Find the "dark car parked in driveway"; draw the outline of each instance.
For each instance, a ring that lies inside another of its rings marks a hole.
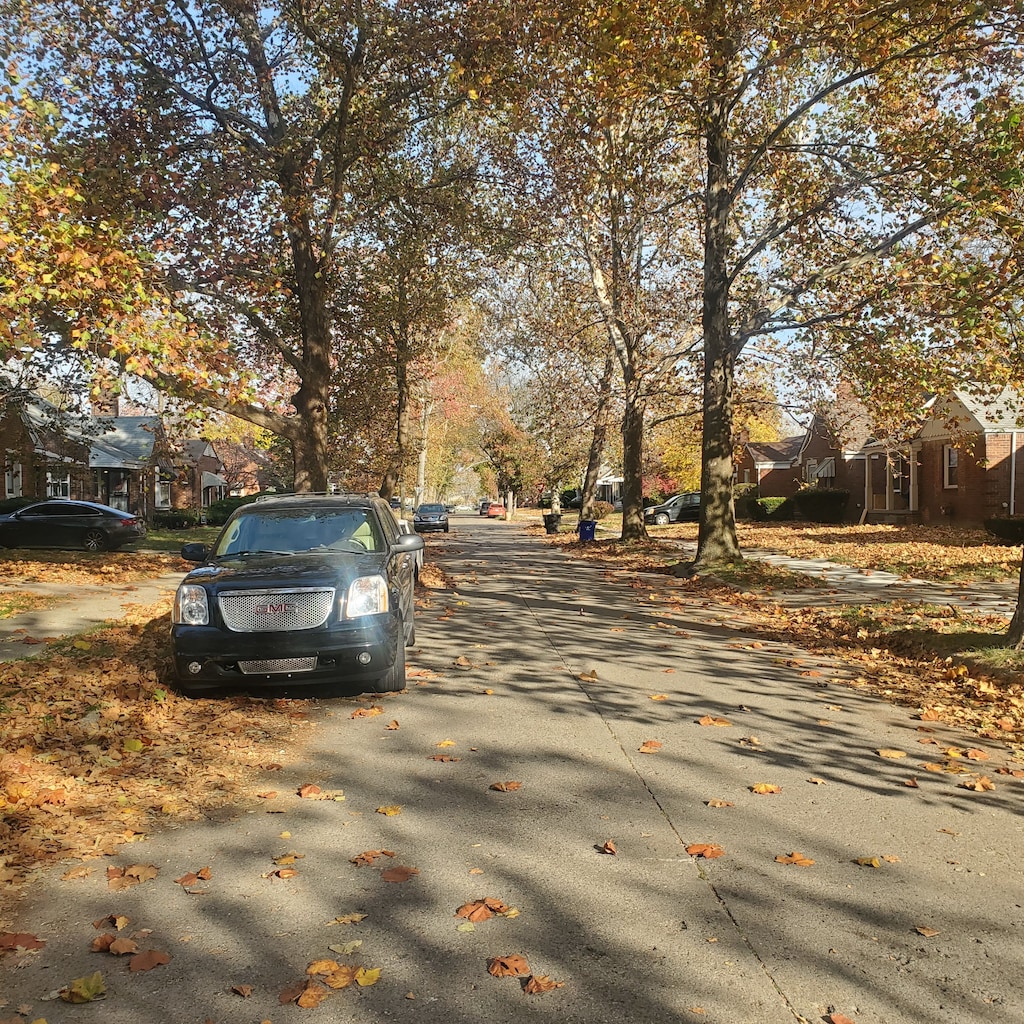
[[[421,504],[415,511],[413,521],[414,529],[418,532],[449,532],[448,510],[444,504]]]
[[[672,522],[689,521],[697,520],[699,516],[701,493],[697,492],[686,492],[673,496],[662,503],[645,509],[644,514],[645,524],[666,525]]]
[[[7,547],[52,548],[73,548],[93,552],[118,549],[124,545],[143,539],[146,535],[146,525],[136,515],[96,502],[51,499],[25,506],[0,518],[0,546]]]
[[[424,548],[421,536],[402,532],[387,502],[374,495],[292,495],[258,500],[236,510],[210,549],[201,544],[186,544],[181,557],[201,564],[187,575],[177,589],[172,616],[173,664],[179,687],[186,695],[231,692],[267,692],[291,688],[386,692],[405,688],[405,648],[415,642],[413,590],[417,555]]]

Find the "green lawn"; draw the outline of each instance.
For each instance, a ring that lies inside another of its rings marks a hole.
[[[194,542],[211,544],[220,532],[220,526],[201,526],[190,529],[174,530],[167,529],[150,528],[144,541],[137,546],[139,550],[148,550],[178,553],[183,544]]]

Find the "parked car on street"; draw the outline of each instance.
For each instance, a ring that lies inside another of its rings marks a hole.
[[[0,517],[0,547],[69,548],[94,552],[117,549],[146,537],[146,524],[135,515],[100,503],[58,499],[51,499],[25,506]]]
[[[672,497],[660,504],[644,509],[644,524],[665,525],[674,522],[697,520],[699,516],[701,493],[697,492],[683,492]]]
[[[449,532],[448,510],[444,504],[421,504],[414,513],[413,521],[414,529],[418,532]]]
[[[479,505],[479,516],[487,516],[489,508],[491,504],[491,499],[482,499]]]
[[[274,691],[291,686],[388,692],[405,688],[405,648],[415,643],[414,586],[417,553],[423,550],[422,536],[402,532],[387,502],[373,495],[296,495],[261,499],[235,510],[212,546],[186,543],[181,552],[184,559],[199,563],[178,586],[172,613],[173,666],[180,690],[187,695]]]
[[[488,518],[497,518],[504,517],[506,509],[503,503],[495,501],[491,501],[488,505],[487,514]]]

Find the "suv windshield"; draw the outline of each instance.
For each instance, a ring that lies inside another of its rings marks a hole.
[[[312,510],[307,509],[281,509],[247,512],[229,524],[219,540],[213,553],[214,557],[221,558],[260,552],[295,553],[313,550],[327,550],[353,553],[380,552],[386,548],[376,518],[371,511],[357,508]]]
[[[417,511],[421,513],[432,514],[437,514],[446,512],[446,507],[442,504],[422,504]]]

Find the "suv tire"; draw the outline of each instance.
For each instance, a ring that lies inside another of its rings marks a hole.
[[[406,689],[407,684],[406,679],[405,632],[403,623],[399,636],[399,640],[397,644],[395,660],[390,670],[374,682],[370,692],[382,693],[389,692],[396,692]]]

